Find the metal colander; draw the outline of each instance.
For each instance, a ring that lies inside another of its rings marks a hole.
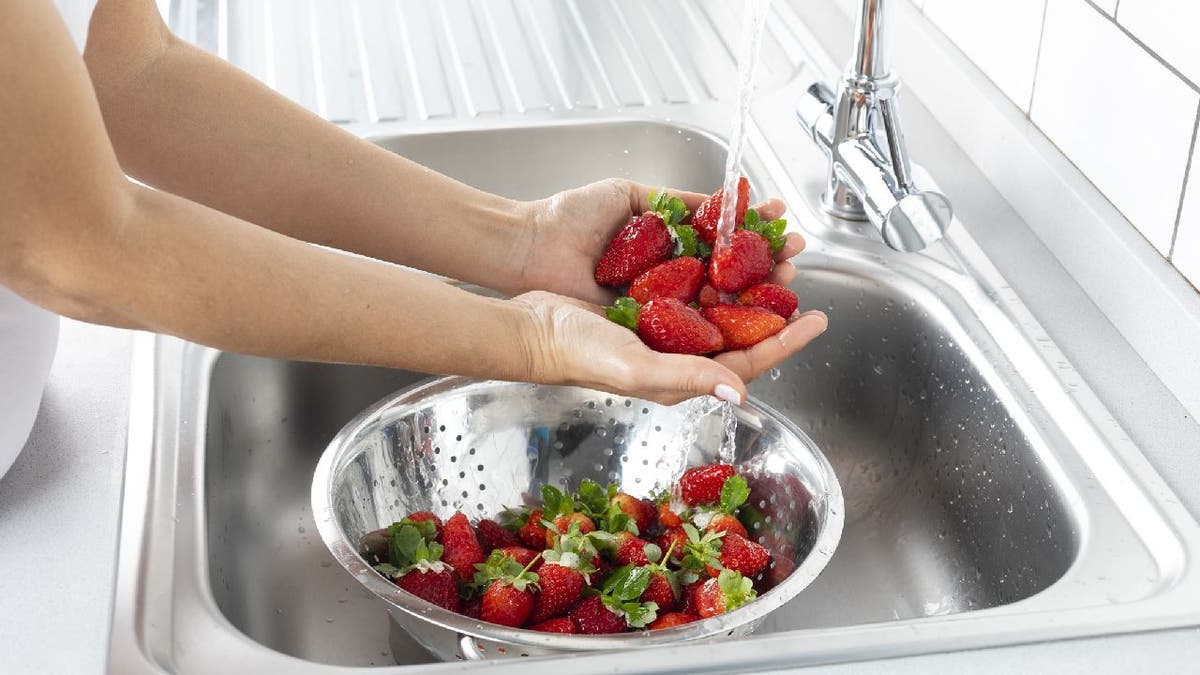
[[[544,386],[449,377],[412,388],[377,403],[346,425],[328,446],[317,467],[312,488],[313,513],[323,541],[347,571],[388,605],[391,620],[437,657],[445,660],[529,656],[584,650],[625,649],[749,634],[768,613],[790,600],[817,577],[832,555],[843,528],[842,494],[832,468],[810,439],[784,416],[752,399],[741,408],[728,408],[711,399],[671,407],[576,387]],[[604,636],[550,634],[497,626],[441,609],[403,591],[377,573],[357,554],[360,537],[416,511],[429,510],[444,519],[461,510],[473,520],[495,516],[510,507],[536,503],[543,484],[575,490],[582,479],[618,483],[622,490],[640,498],[674,482],[685,468],[721,460],[733,463],[751,484],[753,498],[748,505],[761,515],[750,535],[771,548],[782,578],[791,565],[796,569],[756,600],[736,610],[671,629]]]

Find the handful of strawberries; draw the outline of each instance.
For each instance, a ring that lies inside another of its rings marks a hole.
[[[698,355],[745,349],[781,331],[798,308],[798,297],[788,288],[765,282],[774,267],[773,255],[784,247],[786,220],[762,221],[756,210],[749,208],[749,183],[744,177],[739,180],[735,217],[736,227],[727,245],[715,251],[724,190],[712,195],[691,215],[680,198],[661,193],[651,194],[649,210],[632,219],[614,235],[593,271],[596,282],[604,287],[627,288],[627,294],[606,309],[609,319],[636,331],[644,343],[655,351]]]
[[[550,485],[542,488],[542,507],[506,511],[504,525],[487,518],[472,526],[464,514],[456,513],[444,524],[431,512],[419,512],[361,538],[360,551],[377,571],[408,592],[448,610],[501,625],[555,633],[602,634],[673,627],[730,611],[755,599],[759,590],[775,585],[794,568],[790,559],[775,561],[766,547],[750,539],[743,517],[755,527],[762,514],[745,504],[752,495],[747,480],[730,465],[712,464],[685,471],[673,496],[666,490],[654,500],[641,499],[585,479],[576,493],[568,494]]]

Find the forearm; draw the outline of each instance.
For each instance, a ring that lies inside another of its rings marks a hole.
[[[527,213],[519,203],[471,188],[359,139],[312,114],[219,59],[163,33],[158,43],[129,53],[120,41],[130,31],[129,15],[139,3],[128,0],[104,0],[93,19],[86,58],[97,91],[106,126],[123,169],[141,181],[290,236],[513,292],[521,289],[519,275],[528,247]]]
[[[302,243],[172,195],[130,185],[129,206],[116,235],[102,227],[84,231],[68,244],[43,237],[43,245],[57,248],[33,257],[53,264],[54,269],[26,277],[48,280],[34,288],[13,280],[13,288],[30,293],[35,301],[76,318],[167,333],[226,350],[307,360],[361,363],[424,371],[517,380],[532,377],[529,350],[520,337],[528,334],[528,312],[517,303],[480,297],[395,266],[354,257]]]

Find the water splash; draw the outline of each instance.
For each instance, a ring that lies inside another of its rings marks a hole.
[[[723,198],[715,250],[719,251],[727,245],[735,226],[735,218],[737,185],[741,176],[740,165],[745,146],[746,124],[754,91],[754,75],[757,68],[759,49],[770,5],[770,0],[749,0],[745,4],[739,52],[737,56],[739,72],[737,102],[732,124],[730,144],[726,162],[723,192],[725,196],[734,195],[734,199]]]
[[[655,481],[652,491],[671,488],[677,484],[687,466],[688,457],[699,439],[701,433],[722,433],[717,454],[718,461],[732,463],[735,453],[734,437],[737,425],[737,419],[732,406],[726,402],[711,396],[705,396],[692,399],[684,404],[685,410],[679,426],[667,440],[655,464]],[[710,423],[709,417],[720,414],[720,425]]]

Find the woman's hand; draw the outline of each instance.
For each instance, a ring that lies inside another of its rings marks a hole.
[[[647,209],[649,195],[653,188],[622,179],[609,179],[563,192],[532,204],[530,250],[525,259],[522,282],[523,288],[545,290],[600,304],[609,304],[615,297],[613,292],[596,284],[593,275],[594,268],[615,231],[631,218]],[[769,281],[785,285],[795,276],[795,269],[787,260],[804,249],[804,240],[799,234],[791,233],[783,249],[776,256],[777,264]],[[765,221],[783,216],[786,206],[779,200],[774,199],[755,206]],[[706,199],[706,195],[667,189],[669,194],[680,197],[692,212]]]
[[[828,321],[819,310],[802,314],[776,335],[746,350],[723,353],[712,359],[698,356],[657,353],[645,346],[635,333],[608,320],[596,305],[546,292],[530,292],[513,299],[528,309],[527,333],[523,342],[529,359],[530,380],[544,383],[577,385],[671,405],[693,397],[709,394],[739,404],[746,399],[746,383],[802,349],[825,330]]]

